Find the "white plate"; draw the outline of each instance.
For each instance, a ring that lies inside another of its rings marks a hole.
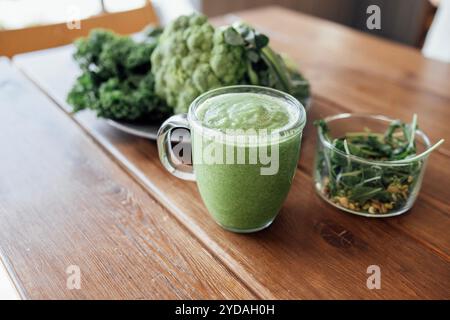
[[[127,133],[140,137],[147,138],[153,140],[157,140],[157,134],[159,127],[159,125],[134,124],[129,122],[112,120],[108,119],[107,123],[115,128]]]
[[[157,140],[157,133],[160,125],[152,124],[138,124],[130,122],[113,120],[107,119],[107,123],[117,129],[132,135],[153,140]],[[305,107],[306,111],[310,110],[312,97],[307,99]],[[186,136],[186,140],[183,138],[184,141],[187,141],[191,138],[188,136]],[[177,140],[173,139],[174,142],[177,142]]]
[[[113,127],[119,130],[138,137],[146,138],[152,140],[157,140],[157,133],[159,129],[160,125],[152,124],[138,124],[130,122],[112,120],[108,119],[107,123]],[[190,134],[187,130],[186,132],[182,132],[182,141],[189,143],[190,141]],[[171,142],[180,142],[179,136],[171,136]]]

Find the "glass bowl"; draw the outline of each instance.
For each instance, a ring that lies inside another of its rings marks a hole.
[[[326,138],[322,129],[318,126],[318,140],[314,166],[314,181],[316,190],[323,199],[334,206],[349,213],[367,217],[389,217],[399,215],[407,211],[413,206],[420,189],[426,165],[428,154],[414,158],[397,161],[378,161],[362,158],[342,151],[334,146],[332,140],[343,137],[350,132],[355,132],[371,134],[378,133],[384,133],[393,120],[387,117],[379,115],[355,114],[340,114],[323,119],[328,127],[328,139]],[[430,147],[430,142],[427,136],[421,131],[417,129],[415,133],[416,154],[420,154]]]

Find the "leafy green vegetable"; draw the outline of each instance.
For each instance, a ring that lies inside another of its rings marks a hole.
[[[234,30],[236,30],[243,39],[243,44],[246,50],[247,64],[247,72],[245,76],[244,82],[250,84],[271,87],[288,93],[292,95],[305,105],[307,99],[310,95],[310,90],[308,81],[297,71],[297,66],[291,61],[284,58],[269,47],[269,39],[266,35],[262,34],[246,23],[239,22],[233,25]]]
[[[316,180],[320,181],[322,194],[338,205],[351,210],[367,212],[373,214],[385,214],[403,208],[407,203],[412,195],[417,192],[416,187],[420,181],[424,166],[423,153],[420,158],[416,153],[415,133],[417,128],[417,116],[414,115],[412,123],[406,124],[399,121],[393,121],[384,134],[371,132],[367,130],[362,132],[349,132],[342,137],[331,139],[329,129],[325,121],[321,120],[314,122],[321,134],[334,148],[323,147],[319,149],[316,165]],[[443,143],[443,139],[425,152],[429,153]],[[363,159],[378,161],[389,161],[389,166],[386,162],[382,165],[375,162],[368,162]]]
[[[133,120],[145,118],[155,121],[163,119],[170,114],[170,110],[156,95],[154,91],[154,80],[149,57],[157,45],[158,29],[154,29],[148,32],[145,41],[138,43],[128,37],[117,35],[109,31],[98,29],[92,31],[88,37],[77,40],[75,44],[76,48],[74,58],[79,65],[82,72],[69,94],[67,100],[74,108],[74,112],[86,109],[92,109],[101,117],[122,120]]]
[[[137,42],[128,37],[120,36],[105,30],[95,30],[86,38],[82,38],[75,43],[76,49],[73,57],[83,71],[67,97],[75,112],[85,109],[92,109],[101,117],[123,120],[138,120],[143,119],[158,120],[174,113],[186,112],[191,102],[199,95],[214,88],[231,85],[248,84],[272,87],[291,94],[305,104],[310,94],[309,84],[297,70],[296,66],[269,48],[269,38],[248,25],[243,23],[218,28],[214,28],[203,15],[194,14],[187,16],[182,16],[173,21],[163,30],[159,28],[151,28],[144,31],[145,41]]]

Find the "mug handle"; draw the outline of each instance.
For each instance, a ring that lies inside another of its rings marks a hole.
[[[187,118],[187,114],[179,114],[171,117],[164,122],[159,129],[157,135],[157,144],[159,157],[161,162],[167,171],[168,171],[173,175],[179,178],[184,180],[195,181],[195,176],[192,165],[187,168],[187,165],[182,166],[175,164],[173,160],[173,152],[171,144],[171,134],[174,129],[178,128],[182,128],[190,130],[189,124]]]

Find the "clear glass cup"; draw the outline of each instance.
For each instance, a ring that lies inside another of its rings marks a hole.
[[[164,167],[172,174],[182,179],[196,181],[201,196],[209,212],[216,222],[227,230],[244,233],[259,231],[269,226],[277,215],[289,191],[296,170],[302,133],[306,120],[306,112],[300,102],[291,96],[280,91],[264,87],[242,85],[221,88],[210,91],[198,97],[190,106],[188,114],[175,115],[164,122],[159,131],[157,140],[160,159]],[[266,95],[280,103],[288,109],[291,115],[289,124],[282,128],[268,131],[263,135],[237,134],[204,126],[198,117],[197,110],[206,101],[215,97],[231,93],[255,93],[259,95]],[[209,149],[222,150],[221,161],[209,162],[202,158]],[[262,161],[261,154],[265,150],[276,163],[277,170],[268,173],[268,162]],[[190,140],[185,139],[173,147],[171,141],[174,135],[179,141],[183,134],[174,132],[180,129],[190,130]],[[181,158],[177,148],[184,143],[185,147],[192,147],[183,150]],[[244,155],[245,162],[237,162],[237,155]],[[254,162],[250,160],[252,154],[259,155]],[[191,159],[192,154],[193,166],[188,166],[186,162]],[[233,155],[228,159],[229,151]],[[178,160],[184,158],[183,162]]]
[[[318,139],[314,167],[314,179],[316,191],[325,201],[342,210],[358,215],[369,217],[388,217],[402,214],[412,207],[419,193],[427,162],[428,154],[414,159],[401,161],[377,161],[365,159],[354,155],[350,155],[337,149],[324,136],[322,130],[318,127]],[[328,125],[330,140],[343,137],[350,132],[361,132],[365,129],[369,129],[373,133],[384,133],[393,120],[387,117],[379,115],[353,114],[341,114],[323,119]],[[430,142],[427,136],[420,130],[416,130],[415,136],[417,155],[430,148]],[[350,194],[348,186],[352,186]]]

